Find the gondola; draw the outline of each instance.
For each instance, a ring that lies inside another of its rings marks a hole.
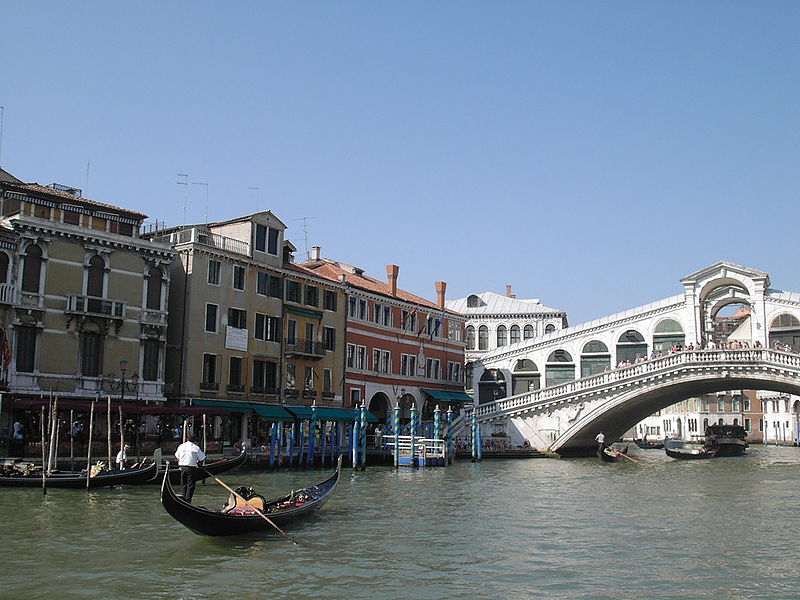
[[[714,457],[718,451],[714,450],[709,450],[703,447],[692,448],[694,449],[684,448],[673,448],[675,449],[665,448],[665,451],[668,457],[684,460],[690,460],[709,459]]]
[[[641,449],[660,449],[664,448],[663,442],[647,442],[646,440],[634,439],[634,443]]]
[[[204,469],[213,475],[217,475],[231,470],[244,464],[247,460],[247,455],[246,451],[242,451],[237,456],[231,457],[226,457],[216,461],[206,464]],[[174,484],[180,483],[180,472],[177,468],[169,470],[170,481]],[[164,469],[160,469],[157,477],[152,480],[152,482],[160,482],[167,471]]]
[[[173,518],[198,535],[224,536],[266,531],[274,531],[273,525],[246,506],[237,506],[232,494],[226,506],[220,510],[213,510],[187,502],[173,490],[170,474],[169,466],[162,483],[161,500],[164,508]],[[263,507],[262,513],[277,525],[305,518],[319,510],[332,495],[337,485],[341,469],[341,457],[336,470],[330,478],[312,487],[294,491],[282,497],[268,501],[257,495],[247,498],[252,502],[260,500]],[[236,493],[243,493],[244,489],[238,488]],[[228,508],[230,512],[222,512]]]
[[[620,458],[620,455],[627,455],[628,451],[628,446],[626,446],[621,452],[612,446],[605,446],[602,450],[598,450],[597,454],[603,462],[619,462]]]
[[[101,471],[96,475],[89,478],[89,488],[106,487],[127,484],[141,484],[157,478],[157,462],[152,461],[142,467],[123,470],[116,470]],[[46,487],[61,488],[87,488],[86,471],[54,471],[45,477]],[[19,487],[42,487],[42,475],[41,471],[25,475],[0,475],[0,486]]]

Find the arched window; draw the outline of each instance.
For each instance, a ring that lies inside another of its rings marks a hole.
[[[677,320],[671,318],[667,318],[660,321],[654,329],[653,344],[654,351],[666,354],[674,347],[678,345],[682,347],[685,345],[685,337],[682,326]]]
[[[497,338],[497,346],[500,347],[506,345],[507,341],[507,328],[503,325],[499,325],[496,332]]]
[[[510,330],[510,340],[511,344],[519,343],[520,339],[520,327],[517,325],[513,325]]]
[[[505,382],[505,377],[503,373],[500,369],[486,369],[482,374],[480,378],[478,395],[479,403],[491,402],[506,397]]]
[[[553,332],[556,330],[555,325],[551,324],[548,324],[545,328],[545,333],[548,334]]]
[[[94,255],[89,261],[87,271],[87,278],[86,295],[99,298],[104,297],[105,262],[99,255]]]
[[[520,359],[516,361],[512,375],[512,395],[520,394],[535,390],[540,388],[540,374],[537,366],[531,359]]]
[[[148,309],[161,310],[162,284],[162,270],[156,267],[150,267],[147,278],[147,287],[146,306]]]
[[[526,339],[530,339],[534,337],[534,329],[532,325],[529,324],[524,326],[523,333],[523,339],[528,340]]]
[[[606,344],[598,340],[592,340],[584,345],[581,355],[581,377],[587,377],[598,374],[610,369],[611,365],[610,353]]]
[[[775,328],[784,327],[793,327],[800,328],[800,320],[793,315],[787,313],[783,313],[772,320],[770,327],[771,329]]]
[[[621,362],[628,362],[632,363],[648,358],[648,348],[643,337],[638,331],[632,330],[628,330],[619,337],[616,350],[617,355],[616,359],[618,364]]]
[[[488,330],[487,326],[483,325],[478,328],[478,350],[488,350]]]
[[[771,322],[769,329],[769,341],[770,347],[775,347],[779,345],[781,347],[790,346],[795,352],[800,350],[800,320],[796,317],[788,313],[783,313],[774,318]]]
[[[4,252],[0,252],[0,283],[5,283],[9,281],[9,265],[10,263],[8,254]]]
[[[475,327],[471,325],[466,327],[466,350],[475,350]]]
[[[545,378],[546,376],[545,387],[549,387],[573,381],[575,377],[575,367],[571,356],[566,350],[556,350],[550,354],[547,360]]]
[[[467,307],[472,308],[480,307],[481,306],[481,302],[479,297],[478,296],[473,294],[474,295],[470,295],[467,299]]]
[[[23,261],[23,266],[22,289],[24,291],[35,293],[39,293],[40,289],[40,281],[41,269],[43,261],[43,253],[39,246],[32,244],[26,250]]]

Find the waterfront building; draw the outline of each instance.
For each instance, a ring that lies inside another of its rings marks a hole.
[[[216,414],[212,435],[229,443],[243,438],[253,444],[266,440],[268,423],[294,420],[282,407],[343,406],[342,393],[343,370],[344,294],[342,285],[320,277],[293,262],[294,247],[284,236],[286,225],[269,210],[220,222],[176,227],[152,232],[152,237],[170,244],[177,253],[171,268],[174,286],[170,301],[174,317],[170,322],[167,373],[169,397],[178,404],[204,407]]]
[[[766,444],[783,445],[800,445],[800,396],[770,392],[759,392],[758,397],[762,410],[762,418],[759,425],[760,441]]]
[[[391,419],[389,415],[395,405],[400,404],[403,420],[409,420],[411,405],[422,412],[422,421],[432,421],[435,406],[456,408],[473,399],[464,393],[464,316],[445,306],[446,282],[436,282],[437,302],[431,302],[398,287],[399,266],[391,265],[386,266],[387,282],[368,276],[360,267],[321,257],[319,247],[314,247],[311,260],[301,265],[318,276],[344,285],[346,292],[346,375],[344,384],[345,404],[353,409],[365,401],[369,411],[384,423]]]
[[[503,372],[498,369],[483,369],[476,392],[472,374],[476,367],[480,367],[483,356],[495,350],[551,334],[568,326],[566,312],[543,305],[539,299],[518,299],[512,292],[512,287],[508,284],[505,296],[489,291],[446,302],[447,309],[466,315],[466,387],[482,403],[506,397],[509,392]],[[529,360],[521,360],[515,365],[510,393],[515,394],[541,388],[539,366]]]
[[[52,393],[60,398],[64,407],[88,409],[88,401],[109,394],[123,398],[127,387],[128,405],[161,404],[165,399],[163,392],[168,299],[170,281],[169,266],[174,253],[168,246],[139,237],[145,214],[84,198],[80,189],[54,184],[26,183],[0,169],[0,276],[0,317],[5,416],[11,400],[15,408],[31,407]],[[121,377],[126,385],[120,393],[118,385]]]

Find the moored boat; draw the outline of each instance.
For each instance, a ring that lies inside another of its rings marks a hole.
[[[705,433],[706,439],[705,446],[710,450],[716,450],[716,456],[740,456],[744,454],[748,447],[747,436],[746,430],[741,425],[721,425],[709,425],[706,429]]]
[[[647,442],[646,440],[634,439],[634,443],[641,449],[660,449],[664,448],[663,442]]]
[[[89,477],[88,487],[92,488],[113,486],[127,484],[138,484],[145,483],[157,477],[157,462],[151,461],[145,465],[135,468],[124,470],[101,470],[96,474]],[[87,488],[87,471],[53,471],[44,477],[46,487],[61,488]],[[27,473],[0,475],[0,486],[21,487],[43,487],[43,476],[40,468],[23,468]]]
[[[691,445],[687,445],[683,438],[677,437],[666,440],[665,447],[665,451],[668,457],[684,460],[696,460],[713,458],[716,454],[716,450],[711,450],[703,446]]]
[[[335,473],[325,481],[313,486],[292,492],[279,498],[268,501],[248,488],[239,487],[236,491],[238,498],[231,494],[226,505],[221,510],[213,510],[187,502],[175,492],[172,486],[169,467],[165,475],[162,483],[161,502],[165,509],[173,518],[198,535],[221,536],[237,535],[254,532],[271,531],[275,528],[269,521],[277,525],[308,517],[320,509],[332,495],[337,485],[341,470],[341,457]],[[240,501],[245,497],[258,511]]]

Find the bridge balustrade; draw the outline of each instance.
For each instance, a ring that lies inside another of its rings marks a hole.
[[[483,421],[499,415],[567,402],[576,394],[617,384],[634,382],[640,377],[670,370],[681,365],[768,364],[784,366],[800,369],[800,355],[792,353],[764,348],[695,350],[672,353],[656,359],[650,359],[628,366],[613,369],[603,373],[575,380],[555,386],[543,388],[479,405],[474,408],[466,407],[458,420],[454,422],[454,429],[462,427],[471,419],[472,410],[475,410],[477,421]]]

